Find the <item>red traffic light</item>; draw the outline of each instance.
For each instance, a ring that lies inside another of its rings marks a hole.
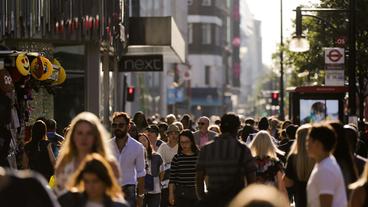
[[[278,99],[279,97],[279,93],[277,92],[272,92],[272,99]]]
[[[128,94],[134,94],[134,87],[128,87]]]
[[[132,102],[134,101],[135,93],[135,88],[132,86],[131,86],[127,88],[127,94],[126,98],[127,96],[127,101]]]

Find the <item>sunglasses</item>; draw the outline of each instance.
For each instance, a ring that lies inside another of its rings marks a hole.
[[[198,122],[198,125],[204,125],[206,124],[202,122]]]
[[[113,123],[112,126],[112,128],[122,128],[128,125],[127,123]]]

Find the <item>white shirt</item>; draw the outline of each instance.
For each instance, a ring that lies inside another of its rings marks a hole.
[[[307,184],[307,203],[309,207],[320,207],[320,202],[319,195],[323,194],[333,195],[332,207],[347,207],[347,198],[345,185],[342,173],[340,168],[334,157],[331,155],[320,162],[315,164]]]
[[[170,147],[167,143],[162,143],[159,148],[158,147],[157,153],[160,154],[163,160],[164,166],[164,170],[170,169],[171,166],[171,162],[174,156],[177,154],[178,150],[178,145],[177,143],[174,147]],[[163,180],[162,182],[163,188],[167,188],[169,183],[169,180]]]
[[[109,140],[109,144],[114,155],[118,161],[119,165],[119,170],[121,174],[119,177],[119,182],[121,186],[130,184],[137,185],[137,178],[144,177],[146,173],[145,169],[144,146],[133,138],[128,135],[128,139],[126,144],[120,153],[116,141],[116,137]]]

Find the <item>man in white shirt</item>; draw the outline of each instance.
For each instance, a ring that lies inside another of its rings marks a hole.
[[[333,129],[328,124],[314,124],[311,129],[307,141],[307,148],[309,156],[315,159],[316,163],[309,178],[307,186],[307,205],[313,207],[346,207],[347,205],[346,188],[341,170],[338,164],[332,154],[332,152],[336,144],[336,135]]]
[[[171,166],[171,162],[174,156],[177,154],[178,150],[178,137],[180,132],[178,127],[174,124],[171,124],[166,132],[167,134],[168,142],[163,144],[159,147],[157,152],[161,155],[162,159],[163,159],[165,172],[163,181],[162,182],[161,200],[161,204],[160,207],[164,207],[168,206],[168,192],[169,176],[170,172],[169,171]]]
[[[145,169],[144,146],[129,135],[128,132],[130,125],[130,119],[128,114],[124,112],[115,112],[113,115],[113,120],[112,127],[114,136],[109,142],[113,153],[118,161],[121,174],[119,181],[125,195],[125,198],[132,207],[136,206],[141,207],[143,203],[144,193],[144,178],[146,173]],[[138,194],[136,197],[136,189]]]

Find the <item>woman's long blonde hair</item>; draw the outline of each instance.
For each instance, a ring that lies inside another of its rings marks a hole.
[[[81,123],[88,123],[92,127],[92,131],[95,137],[95,141],[92,148],[90,153],[96,152],[106,159],[114,159],[107,145],[107,141],[109,136],[109,134],[101,123],[97,116],[92,113],[88,112],[82,112],[75,117],[70,124],[70,128],[65,138],[65,140],[60,150],[60,153],[57,160],[55,170],[57,175],[64,167],[67,163],[71,162],[73,158],[77,157],[78,153],[75,143],[73,139],[75,132],[76,127]]]
[[[278,160],[277,153],[278,153],[282,155],[285,153],[278,149],[272,141],[271,135],[267,131],[263,130],[260,130],[255,136],[253,140],[250,144],[249,146],[253,156],[258,156],[256,157],[264,158],[268,156],[274,159]]]
[[[114,174],[110,164],[108,163],[104,157],[97,153],[93,153],[86,156],[77,170],[72,176],[71,181],[67,184],[67,188],[72,191],[84,192],[84,186],[83,177],[85,173],[93,174],[97,176],[99,180],[103,182],[106,186],[106,190],[105,194],[109,196],[110,198],[115,199],[122,199],[123,195],[121,188]]]
[[[290,157],[290,155],[295,155],[295,160],[292,160],[288,159],[288,162],[293,162],[294,165],[296,169],[295,170],[299,180],[303,181],[307,181],[310,175],[312,170],[315,163],[308,155],[306,147],[306,141],[309,131],[311,127],[311,124],[304,124],[298,128],[296,134],[296,138],[292,146],[288,156]]]

